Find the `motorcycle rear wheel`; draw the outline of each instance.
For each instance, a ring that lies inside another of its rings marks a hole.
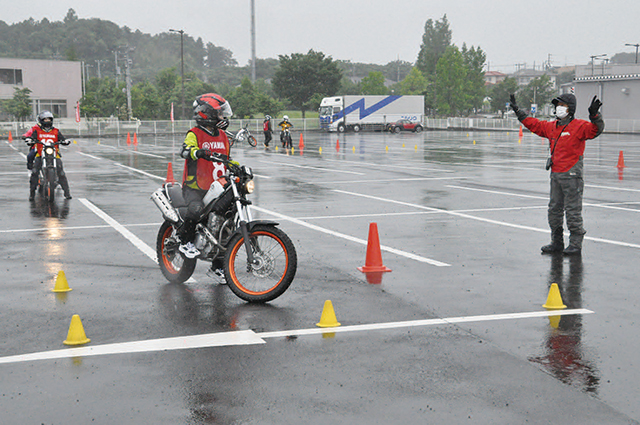
[[[179,244],[175,238],[175,229],[170,222],[165,221],[162,225],[158,233],[157,239],[156,250],[159,265],[162,273],[167,280],[172,283],[182,283],[189,279],[195,270],[197,259],[187,259],[178,249]]]
[[[234,294],[246,301],[254,303],[262,303],[274,300],[286,291],[294,279],[297,267],[297,255],[293,243],[283,231],[271,225],[256,225],[249,235],[254,257],[258,265],[247,266],[247,254],[242,234],[237,234],[230,242],[225,257],[225,276],[227,284]]]

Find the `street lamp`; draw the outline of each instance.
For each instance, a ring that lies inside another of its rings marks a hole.
[[[594,55],[590,56],[592,65],[592,77],[594,74],[594,61],[595,59],[599,59],[607,56],[607,54],[600,54],[598,55]]]
[[[638,49],[640,46],[640,44],[631,44],[625,43],[625,46],[630,46],[635,47],[636,51],[635,60],[636,65],[638,62]]]
[[[180,33],[181,49],[180,47],[181,59],[181,119],[183,120],[185,119],[184,104],[184,67],[183,44],[183,40],[184,30],[169,29],[170,32]]]

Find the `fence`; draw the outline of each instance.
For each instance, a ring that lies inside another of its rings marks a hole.
[[[120,121],[116,119],[99,119],[84,119],[79,123],[69,119],[57,119],[54,124],[67,137],[104,138],[114,137],[115,138],[126,137],[127,133],[142,135],[161,135],[184,134],[196,124],[192,120],[174,121]],[[499,119],[481,118],[425,118],[423,123],[426,130],[478,130],[511,131],[519,129],[520,123],[514,118]],[[605,119],[605,133],[640,133],[640,120]],[[0,124],[0,138],[6,139],[10,131],[14,137],[18,137],[35,124],[31,122],[21,123],[17,122],[5,122]],[[233,119],[230,124],[230,131],[236,131],[246,125],[255,134],[262,132],[263,119],[247,119],[241,120]],[[319,131],[319,118],[294,119],[289,120],[294,124],[294,130],[305,131]],[[272,122],[275,131],[279,120],[275,118]]]

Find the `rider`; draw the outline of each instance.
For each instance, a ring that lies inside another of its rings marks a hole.
[[[285,140],[284,138],[285,130],[289,129],[289,128],[293,127],[293,124],[289,121],[289,117],[286,115],[283,116],[283,121],[282,121],[277,125],[281,127],[280,139],[283,145],[283,147],[288,143],[290,148],[291,143],[291,139],[289,134],[289,140]]]
[[[271,124],[271,118],[273,118],[269,115],[265,115],[263,123],[263,128],[265,139],[264,143],[265,147],[268,147],[272,139],[272,132],[273,132]]]
[[[53,114],[49,111],[41,111],[37,117],[38,124],[21,136],[30,147],[35,147],[29,154],[27,158],[27,168],[32,170],[30,178],[30,191],[29,200],[34,200],[36,189],[38,184],[39,174],[42,167],[42,144],[35,144],[35,140],[41,141],[48,140],[66,145],[70,144],[58,129],[53,126]],[[64,171],[60,153],[59,146],[55,145],[57,162],[57,173],[60,184],[64,192],[65,199],[71,199],[68,181]]]
[[[197,220],[204,206],[203,199],[212,184],[217,182],[224,186],[228,183],[223,177],[226,172],[226,166],[222,163],[206,160],[211,153],[221,154],[228,158],[230,151],[229,140],[224,130],[229,127],[229,118],[233,114],[229,103],[220,95],[213,93],[207,93],[197,97],[193,104],[196,126],[188,131],[180,153],[185,160],[185,165],[182,184],[183,196],[188,206],[188,210],[184,219],[184,224],[180,230],[179,234],[181,242],[179,249],[187,258],[196,258],[200,253],[193,243],[195,236],[195,228]]]

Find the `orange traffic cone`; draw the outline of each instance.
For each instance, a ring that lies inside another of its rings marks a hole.
[[[302,149],[305,147],[303,138],[303,134],[301,132],[300,137],[299,144],[299,148]]]
[[[336,147],[336,151],[339,152],[340,148],[339,138],[338,140],[337,138]]]
[[[8,142],[12,142],[13,140],[12,134],[10,130],[8,137]]]
[[[522,139],[523,135],[523,130],[522,125],[520,125],[519,132],[519,139]]]
[[[134,132],[134,136],[133,141],[134,146],[137,146],[138,144],[137,135],[138,134]]]
[[[358,267],[358,270],[364,273],[379,272],[391,272],[392,270],[384,266],[382,261],[380,245],[377,226],[377,223],[370,223],[368,240],[365,265],[361,267]]]
[[[127,134],[127,138],[126,142],[129,147],[131,144],[131,137],[129,131]]]
[[[168,164],[167,172],[167,176],[165,182],[168,183],[175,183],[176,181],[173,174],[172,164],[170,161]]]
[[[621,169],[625,167],[624,162],[623,151],[620,151],[619,153],[619,157],[617,165],[618,170],[619,169]]]

